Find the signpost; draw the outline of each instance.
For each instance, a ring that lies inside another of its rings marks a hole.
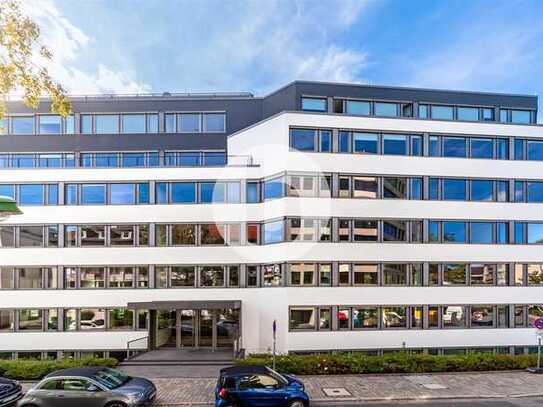
[[[273,330],[273,370],[275,370],[276,364],[276,341],[277,323],[275,319],[274,319],[272,328]]]
[[[543,368],[541,368],[541,349],[543,337],[543,318],[541,317],[534,321],[534,326],[536,330],[536,335],[538,339],[538,348],[537,367],[533,368],[529,368],[528,371],[531,373],[539,374],[543,374]]]

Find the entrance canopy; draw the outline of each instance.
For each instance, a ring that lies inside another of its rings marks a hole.
[[[180,309],[190,309],[194,310],[211,309],[241,309],[241,301],[238,300],[234,301],[198,301],[161,301],[139,302],[128,302],[128,309],[165,310]]]

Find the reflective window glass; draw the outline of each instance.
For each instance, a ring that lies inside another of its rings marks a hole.
[[[447,120],[453,120],[454,116],[454,110],[452,106],[446,106],[432,105],[431,108],[432,119]]]
[[[171,183],[171,203],[196,203],[196,184],[192,182],[190,183]],[[204,202],[210,202],[212,201],[207,201],[201,200]]]
[[[524,160],[525,158],[525,153],[524,149],[525,145],[525,140],[516,138],[514,141],[514,159],[517,160]],[[536,147],[537,149],[537,146],[533,146]]]
[[[422,136],[414,135],[415,136],[411,136],[411,155],[414,156],[422,156],[423,154],[423,143]]]
[[[466,307],[462,306],[442,306],[442,318],[443,328],[466,328]]]
[[[145,167],[145,153],[123,153],[122,156],[122,167]]]
[[[226,117],[224,113],[205,113],[203,116],[204,132],[226,132],[226,125],[225,121]]]
[[[93,132],[92,123],[92,115],[84,114],[83,113],[80,117],[81,125],[81,133],[84,134],[90,134]]]
[[[527,243],[530,244],[539,244],[543,243],[543,223],[528,223],[527,226]]]
[[[376,102],[374,104],[374,114],[377,116],[390,117],[394,117],[398,116],[398,107],[396,103]]]
[[[478,201],[493,201],[493,181],[487,180],[471,180],[471,200]]]
[[[267,244],[281,242],[284,240],[284,222],[281,220],[279,221],[263,223],[264,237],[264,244]]]
[[[466,243],[466,226],[465,222],[449,221],[442,222],[443,232],[443,241],[445,242]]]
[[[530,181],[526,183],[527,187],[527,197],[528,202],[543,202],[543,182]]]
[[[167,113],[169,114],[165,114],[165,132],[170,133],[175,133],[176,131],[176,116],[175,114]]]
[[[429,156],[432,157],[439,157],[441,154],[440,141],[440,137],[436,136],[430,136],[429,139]]]
[[[214,203],[212,202],[220,203],[226,201],[226,187],[225,183],[219,182],[207,182],[205,183],[200,183],[200,201],[203,203]]]
[[[291,139],[291,148],[301,151],[315,151],[315,138],[316,130],[308,129],[291,129],[290,133]]]
[[[494,109],[492,108],[483,108],[482,111],[483,121],[493,121],[495,120],[495,116]]]
[[[383,266],[383,285],[407,285],[407,264],[391,264],[385,263]]]
[[[115,183],[110,185],[110,204],[135,204],[135,184],[117,184]]]
[[[157,204],[163,204],[168,203],[167,187],[167,183],[163,182],[157,182],[155,185],[155,200]]]
[[[284,177],[280,177],[276,178],[270,179],[263,182],[263,196],[264,200],[279,198],[284,195]]]
[[[497,159],[508,160],[509,158],[509,139],[498,138],[496,140],[495,138],[496,146],[496,157]]]
[[[493,139],[488,139],[472,138],[470,142],[471,148],[471,158],[480,158],[493,159]]]
[[[259,202],[258,189],[258,182],[247,182],[247,195],[246,200],[247,198],[247,203],[255,203]]]
[[[528,124],[531,122],[530,117],[530,111],[520,110],[511,110],[511,121],[512,123],[521,124]]]
[[[239,203],[241,198],[241,190],[240,183],[238,182],[229,182],[225,185],[227,185],[227,202],[230,203]]]
[[[466,180],[460,179],[443,179],[443,195],[442,199],[447,200],[466,200]]]
[[[528,140],[526,141],[527,147],[527,159],[530,160],[536,160],[538,161],[543,160],[543,141],[536,141]]]
[[[489,222],[471,222],[470,226],[471,228],[471,243],[478,244],[493,244],[493,223]]]
[[[353,133],[353,152],[358,153],[367,153],[378,154],[378,134],[364,133]]]
[[[418,110],[418,117],[422,119],[425,119],[429,117],[429,106],[424,104],[420,104]]]
[[[119,115],[94,115],[95,121],[95,133],[100,134],[115,134],[119,132]]]
[[[25,185],[19,185],[19,203],[22,205],[44,205],[44,185],[38,184],[27,184]]]
[[[497,230],[496,243],[501,244],[505,244],[509,243],[509,227],[508,223],[504,222],[498,222],[497,225]]]
[[[200,119],[201,115],[197,113],[184,113],[178,115],[178,123],[180,132],[189,133],[200,133],[201,129]]]
[[[319,147],[321,152],[329,152],[331,151],[332,143],[332,135],[331,131],[326,130],[322,130],[319,132],[319,136],[320,142]]]
[[[147,132],[150,133],[156,133],[159,131],[158,118],[158,114],[147,114]]]
[[[55,115],[39,115],[39,134],[62,134],[62,125],[61,116]]]
[[[327,112],[327,100],[324,98],[316,98],[302,97],[301,104],[302,102],[302,110],[311,111]]]
[[[422,178],[411,178],[410,181],[410,199],[416,200],[420,200],[423,199],[422,189],[422,185],[423,181]]]
[[[439,198],[439,187],[440,183],[438,178],[430,178],[429,181],[429,199],[432,200],[438,200]]]
[[[96,185],[90,184],[82,184],[81,187],[81,201],[80,199],[81,204],[106,204],[105,193],[105,185],[101,184]]]
[[[34,116],[11,116],[11,134],[20,135],[28,135],[34,133]]]
[[[350,152],[350,135],[349,133],[344,131],[340,131],[338,137],[339,138],[338,142],[339,146],[338,148],[339,152],[343,153],[347,153]]]
[[[394,307],[382,307],[382,316],[383,328],[407,328],[407,318],[406,307],[400,306]]]
[[[466,284],[466,264],[443,264],[443,285],[462,285]]]
[[[509,182],[507,181],[496,181],[496,198],[498,202],[508,202],[509,200]]]
[[[401,135],[393,135],[385,134],[381,137],[383,137],[383,154],[388,155],[407,155],[407,136]]]
[[[145,133],[145,114],[122,114],[122,127],[123,133]]]
[[[346,110],[346,114],[355,115],[366,115],[366,116],[370,114],[370,102],[360,101],[347,100],[345,103]]]
[[[443,157],[466,157],[466,139],[459,137],[443,137]]]
[[[474,107],[458,107],[457,110],[457,118],[458,120],[471,121],[478,121],[479,119],[479,109]]]
[[[315,308],[290,308],[290,318],[289,325],[290,329],[294,330],[299,329],[315,329],[316,325]]]
[[[383,177],[383,198],[407,199],[407,183],[408,179],[404,178],[394,177],[395,178],[388,177]]]
[[[399,220],[383,220],[383,241],[407,241],[407,221]]]

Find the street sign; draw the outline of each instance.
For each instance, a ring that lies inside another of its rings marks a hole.
[[[543,330],[543,318],[539,318],[534,321],[534,327],[539,330]]]

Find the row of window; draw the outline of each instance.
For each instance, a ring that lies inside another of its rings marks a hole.
[[[369,154],[421,156],[492,159],[507,160],[543,160],[543,141],[538,139],[473,136],[472,137],[431,135],[426,138],[417,134],[398,134],[356,131],[339,131],[336,136],[331,129],[291,128],[290,133],[290,147],[297,151]],[[510,140],[514,141],[511,149]]]
[[[0,168],[74,168],[78,167],[87,168],[104,168],[121,167],[125,168],[138,167],[182,167],[205,166],[225,166],[227,162],[226,152],[204,151],[166,151],[161,159],[159,152],[121,152],[91,153],[81,152],[78,162],[74,153],[42,153],[20,154],[0,154]]]
[[[124,360],[126,357],[126,350],[97,351],[93,350],[86,350],[76,351],[72,350],[44,351],[34,350],[36,351],[20,351],[16,352],[0,351],[0,360],[10,360],[14,359],[33,360],[44,360],[67,359],[99,358],[114,358],[120,361]]]
[[[64,119],[58,115],[17,115],[7,116],[0,125],[0,133],[16,135],[30,135],[35,134],[46,135],[69,134],[79,133],[84,134],[116,134],[159,133],[159,113],[93,114],[80,113],[80,131],[77,132],[73,114]],[[188,112],[186,113],[165,113],[164,118],[164,132],[169,133],[224,133],[226,129],[226,114],[222,112]]]
[[[530,110],[501,108],[498,110],[493,107],[463,106],[419,103],[417,111],[413,102],[392,102],[334,98],[331,107],[328,106],[328,97],[311,97],[303,96],[301,100],[301,109],[305,111],[320,112],[329,112],[359,116],[396,117],[415,117],[421,119],[496,122],[522,124],[530,124],[535,123],[535,111]],[[497,111],[499,112],[496,118]]]
[[[543,316],[543,305],[432,305],[356,306],[338,306],[298,307],[289,307],[289,327],[291,331],[330,331],[402,329],[468,329],[497,328],[520,328],[533,327],[534,321]]]
[[[49,309],[0,309],[0,332],[13,331],[21,332],[36,331],[92,331],[147,330],[149,322],[148,310],[140,310],[136,311],[124,308],[97,308],[63,309],[51,308]]]
[[[242,265],[150,265],[94,266],[35,267],[0,267],[0,289],[10,290],[17,289],[130,289],[200,287],[273,287],[290,286],[294,287],[367,286],[408,286],[412,287],[435,286],[543,286],[543,265],[539,263],[520,264],[496,263],[423,263],[303,262],[293,262],[284,264]]]

